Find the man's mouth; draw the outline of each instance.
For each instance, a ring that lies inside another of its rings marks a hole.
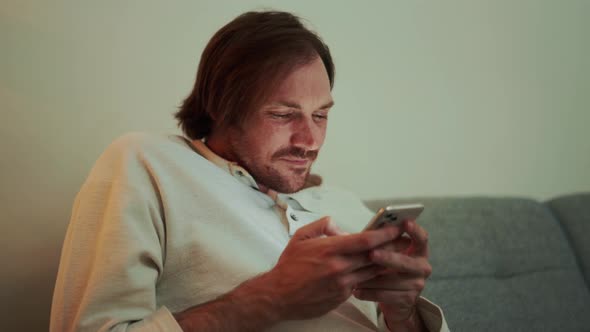
[[[318,155],[318,150],[306,150],[296,147],[292,147],[290,148],[286,148],[276,152],[273,157],[273,159],[283,161],[291,165],[300,167],[305,166],[310,166],[314,162]]]
[[[280,158],[280,160],[284,161],[293,165],[300,166],[307,166],[311,161],[310,159],[304,158],[303,159],[299,158],[292,157],[288,157],[286,158]]]

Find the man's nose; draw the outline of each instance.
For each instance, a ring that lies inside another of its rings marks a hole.
[[[314,123],[313,119],[309,119],[302,118],[298,122],[293,131],[291,138],[291,144],[308,150],[318,150],[321,145],[323,134],[323,128]]]

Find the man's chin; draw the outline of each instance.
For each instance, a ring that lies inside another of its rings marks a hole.
[[[280,193],[290,194],[299,191],[305,187],[308,178],[310,174],[310,167],[295,168],[291,167],[286,167],[284,168],[269,168],[264,172],[257,173],[255,172],[251,172],[253,176],[257,181],[260,184],[267,188]]]
[[[287,177],[283,177],[278,181],[274,181],[268,187],[278,192],[288,194],[294,193],[299,191],[305,187],[306,181],[309,175],[309,172],[307,172],[303,175],[300,175],[295,177],[292,175]]]
[[[285,182],[281,184],[279,190],[275,190],[282,193],[289,194],[297,192],[304,188],[305,184],[305,180],[301,180],[303,181],[298,181],[294,183],[293,182],[285,183]]]

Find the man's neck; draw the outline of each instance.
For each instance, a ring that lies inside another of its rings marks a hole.
[[[231,149],[228,148],[228,144],[226,140],[219,136],[214,134],[206,138],[204,142],[207,147],[214,153],[218,156],[228,161],[232,162],[236,162],[236,159],[231,152]]]
[[[215,135],[211,135],[213,136],[207,137],[204,141],[204,143],[207,147],[211,151],[218,156],[230,162],[237,162],[237,158],[233,157],[233,155],[227,147],[226,141]],[[268,194],[270,188],[262,184],[254,179],[258,186],[258,190],[263,193]],[[238,166],[244,167],[242,164]]]

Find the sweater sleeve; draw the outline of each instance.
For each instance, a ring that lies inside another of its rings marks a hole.
[[[417,303],[417,311],[429,332],[448,332],[450,331],[448,327],[442,311],[438,306],[424,298],[420,297]],[[386,332],[393,332],[388,329],[383,313],[379,313],[379,330]]]
[[[156,284],[164,266],[166,238],[163,213],[154,182],[140,158],[131,157],[114,148],[102,155],[76,198],[70,222],[64,243],[52,306],[50,332],[77,331],[182,331],[170,311],[164,306],[158,308],[156,300]]]

